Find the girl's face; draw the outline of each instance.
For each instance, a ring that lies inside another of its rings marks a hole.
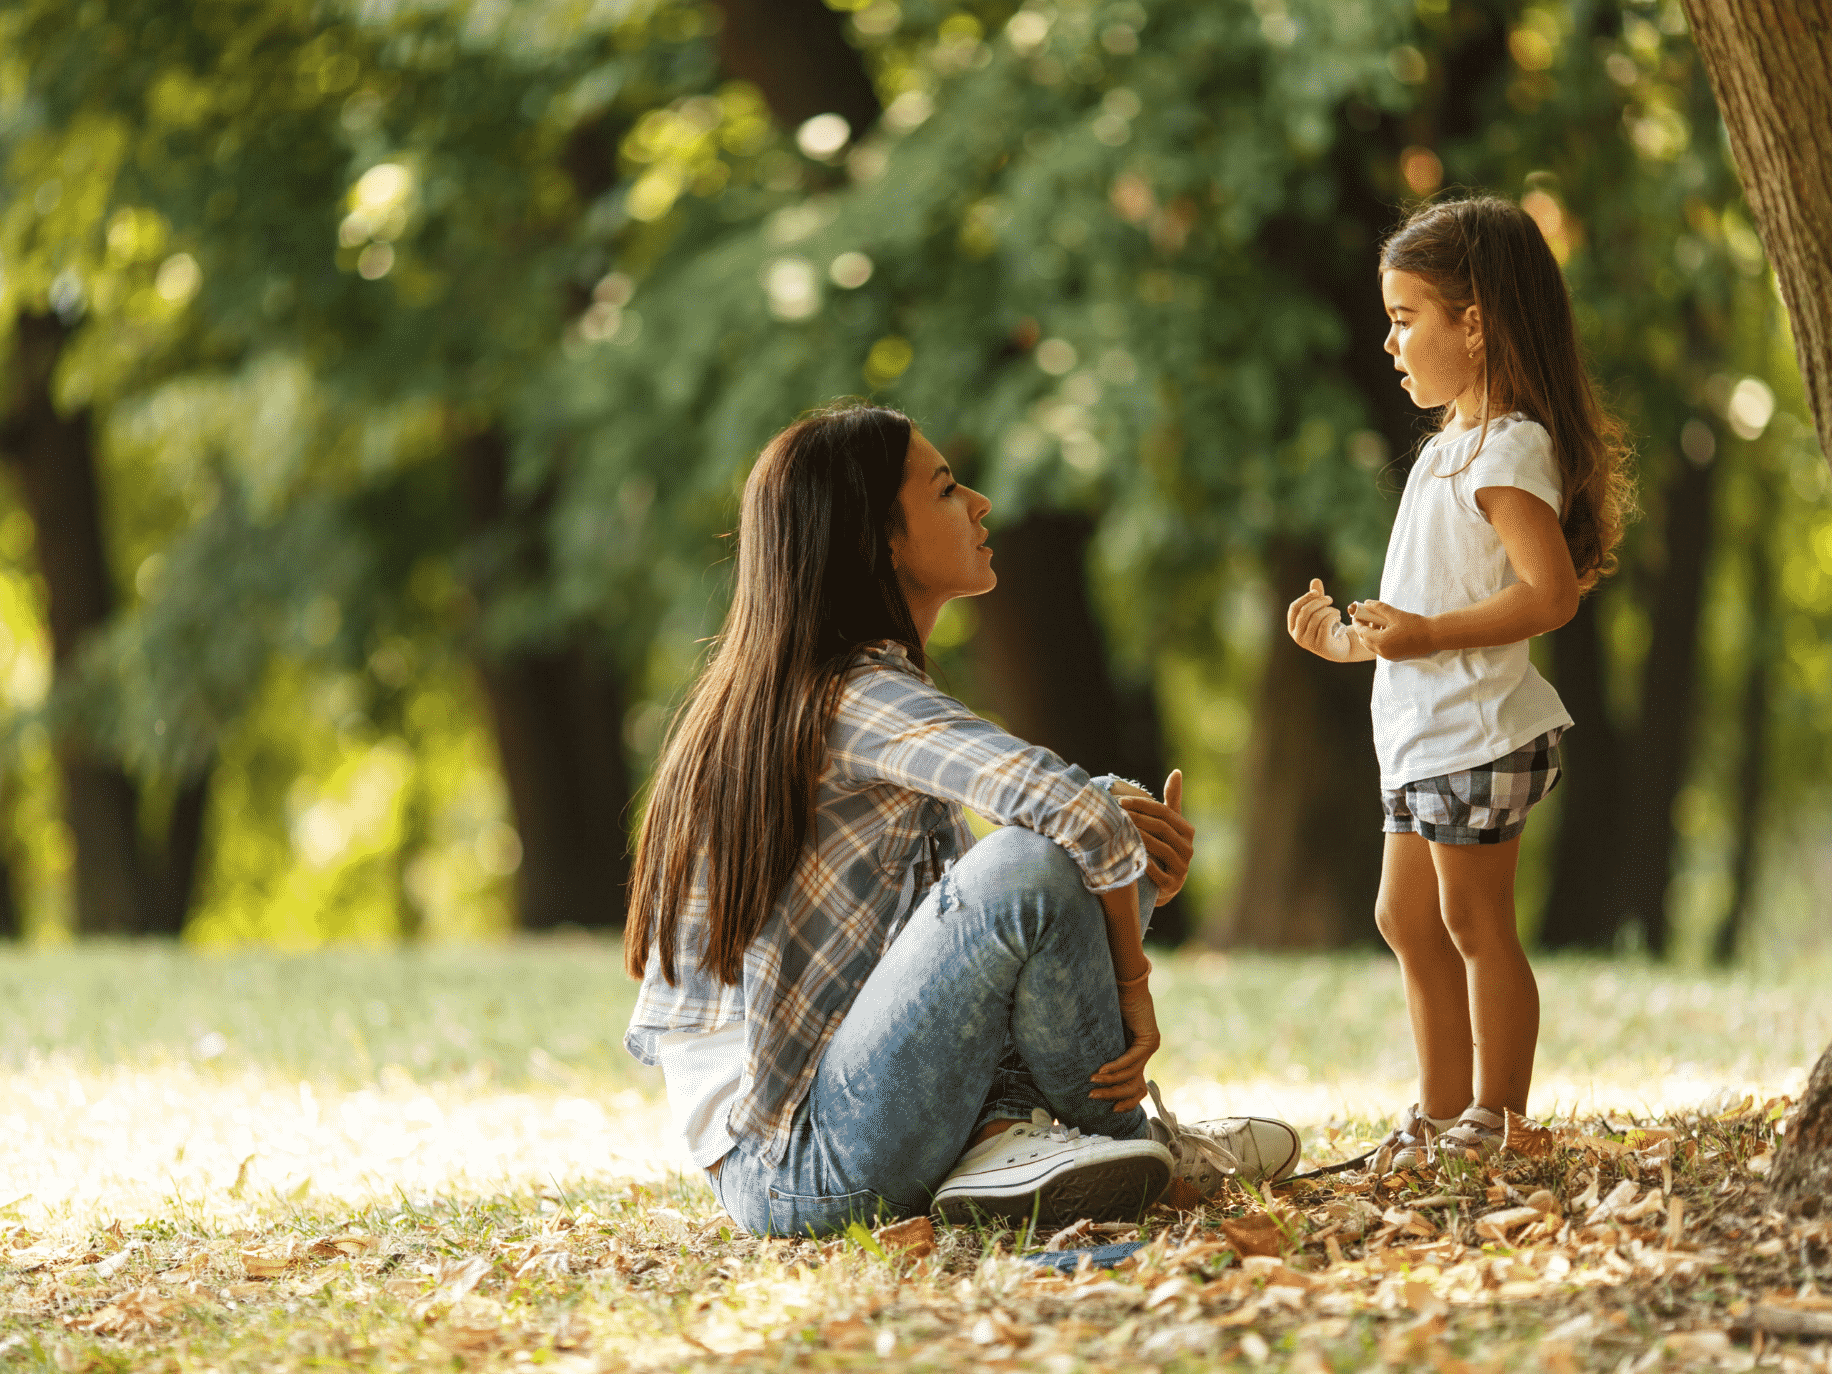
[[[903,519],[903,530],[892,533],[890,544],[896,568],[917,625],[925,639],[937,613],[949,599],[986,593],[997,584],[983,521],[991,501],[956,481],[947,462],[920,432],[913,429],[898,499]]]
[[[1473,305],[1453,316],[1421,277],[1406,271],[1388,270],[1382,273],[1382,296],[1391,324],[1384,346],[1402,375],[1402,385],[1418,408],[1433,409],[1466,399],[1472,400],[1482,374],[1482,339],[1478,315]]]

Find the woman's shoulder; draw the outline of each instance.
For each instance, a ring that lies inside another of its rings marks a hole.
[[[927,673],[915,663],[908,648],[897,641],[888,639],[863,645],[856,652],[844,675],[843,691],[875,692],[905,690],[916,684],[932,689],[933,684]]]

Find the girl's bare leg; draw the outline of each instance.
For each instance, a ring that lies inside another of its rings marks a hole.
[[[1439,906],[1443,925],[1467,969],[1467,1001],[1474,1030],[1474,1100],[1497,1114],[1507,1107],[1524,1115],[1532,1076],[1539,1022],[1539,1002],[1536,981],[1518,938],[1514,902],[1514,885],[1519,839],[1500,845],[1429,845],[1430,856],[1437,873]]]
[[[1428,1117],[1456,1117],[1471,1103],[1473,1093],[1470,1000],[1474,987],[1463,955],[1451,938],[1440,910],[1440,876],[1432,858],[1435,847],[1416,834],[1387,834],[1376,916],[1380,931],[1399,959],[1420,1073],[1420,1108]]]

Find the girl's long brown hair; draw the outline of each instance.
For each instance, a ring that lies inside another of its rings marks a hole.
[[[1487,196],[1429,204],[1414,211],[1383,245],[1380,269],[1409,272],[1423,279],[1454,318],[1472,304],[1477,308],[1482,333],[1488,402],[1484,415],[1521,412],[1548,430],[1563,478],[1561,524],[1583,592],[1616,568],[1615,552],[1634,507],[1634,487],[1628,468],[1630,452],[1621,423],[1600,404],[1582,359],[1567,287],[1558,264],[1534,220],[1513,202]]]
[[[924,663],[920,639],[891,559],[890,535],[901,526],[900,490],[912,432],[911,420],[894,410],[849,401],[804,417],[771,439],[754,465],[742,495],[734,598],[709,659],[675,721],[656,772],[636,854],[625,948],[627,970],[641,978],[655,942],[668,983],[676,983],[676,932],[699,865],[705,864],[709,934],[702,965],[728,984],[742,977],[743,957],[791,877],[809,833],[826,738],[845,672],[861,646],[888,639],[901,643],[919,668]]]

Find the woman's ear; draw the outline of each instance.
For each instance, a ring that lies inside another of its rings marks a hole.
[[[1466,335],[1466,348],[1472,360],[1483,347],[1483,330],[1478,307],[1472,304],[1463,311],[1463,323]]]

